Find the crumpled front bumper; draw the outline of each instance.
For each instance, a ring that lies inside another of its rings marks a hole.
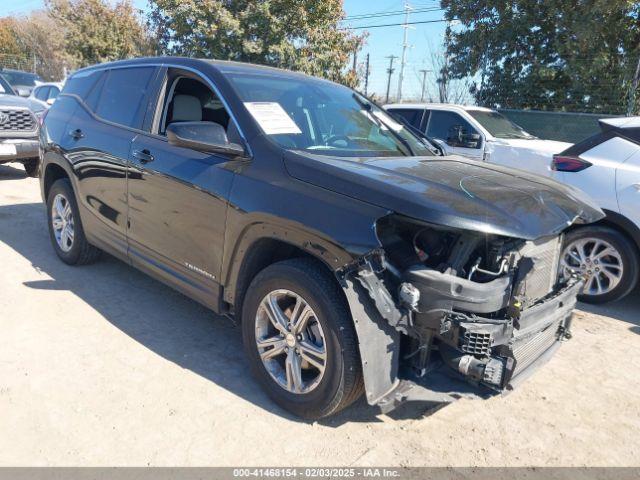
[[[573,309],[576,303],[576,298],[583,285],[583,281],[576,281],[540,303],[522,312],[510,339],[504,343],[491,348],[491,354],[485,360],[494,359],[504,367],[497,384],[488,382],[480,376],[473,376],[469,369],[469,361],[459,360],[469,356],[452,348],[448,357],[443,354],[443,359],[434,363],[423,377],[407,376],[397,382],[392,390],[377,400],[376,404],[384,411],[388,411],[405,402],[418,401],[441,403],[450,403],[460,398],[486,397],[511,390],[552,357],[563,339],[570,337],[570,328]]]

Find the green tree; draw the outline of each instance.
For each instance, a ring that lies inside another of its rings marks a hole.
[[[357,81],[356,74],[347,68],[350,56],[362,45],[362,38],[340,28],[339,22],[345,16],[341,0],[150,0],[151,10],[149,23],[156,35],[161,53],[249,62],[275,66],[304,72],[354,86]]]
[[[106,0],[47,0],[47,12],[64,35],[64,49],[78,67],[109,61],[128,58],[151,53],[151,46],[145,25],[142,23],[139,13],[128,0],[113,2]]]
[[[494,107],[567,110],[602,113],[625,113],[626,107],[640,51],[640,2],[629,0],[441,0],[446,19],[459,21],[460,26],[448,27],[449,74],[455,78],[475,77],[471,90],[479,104]]]

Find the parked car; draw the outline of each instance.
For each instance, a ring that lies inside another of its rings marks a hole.
[[[43,82],[40,76],[34,73],[18,70],[6,68],[1,68],[0,73],[13,88],[17,95],[24,97],[29,97],[33,89],[37,84]]]
[[[241,324],[244,347],[252,372],[269,396],[284,408],[307,419],[331,415],[355,401],[364,390],[368,402],[387,410],[406,400],[452,401],[463,396],[486,396],[508,389],[547,359],[569,334],[572,310],[583,281],[579,275],[558,277],[561,235],[571,224],[598,221],[603,213],[579,191],[547,179],[457,157],[437,157],[423,141],[353,90],[324,80],[272,68],[229,62],[166,57],[121,61],[82,69],[71,76],[44,120],[40,136],[43,162],[40,180],[53,249],[62,261],[73,266],[95,261],[103,249],[222,314],[234,315]]]
[[[571,228],[566,237],[566,244],[562,258],[562,267],[572,272],[577,270],[588,276],[581,299],[595,303],[599,303],[619,299],[631,292],[637,284],[639,275],[640,249],[640,117],[600,119],[601,132],[565,150],[554,157],[552,167],[560,181],[578,188],[590,195],[606,213],[606,218],[593,225]]]
[[[64,84],[61,82],[49,82],[40,84],[34,87],[30,94],[30,98],[38,100],[45,103],[48,106],[52,105],[62,89]]]
[[[19,97],[6,80],[0,74],[0,163],[18,162],[22,163],[27,174],[32,177],[38,177],[39,154],[38,129],[39,120],[45,110],[45,105],[38,101]]]
[[[639,219],[635,212],[640,212],[639,196],[629,194],[629,188],[625,197],[620,197],[615,175],[621,167],[629,179],[639,180],[632,173],[637,164],[627,154],[640,147],[621,132],[619,136],[628,140],[613,140],[600,147],[600,143],[611,140],[611,122],[605,120],[601,122],[608,132],[588,139],[576,146],[566,143],[536,139],[499,113],[489,109],[445,104],[439,105],[424,104],[412,105],[399,104],[386,106],[387,111],[423,132],[439,144],[446,153],[456,153],[470,158],[521,169],[547,176],[581,189],[593,197],[608,216],[597,224],[586,227],[574,226],[567,235],[563,255],[563,265],[582,272],[589,277],[579,300],[591,303],[602,303],[621,299],[633,290],[638,278],[638,250],[640,246]],[[589,263],[601,257],[603,251],[612,253],[604,260],[611,264],[605,270],[599,266],[591,268]],[[573,152],[579,152],[582,159],[597,156],[587,162],[569,158]],[[633,123],[625,119],[627,127],[619,127],[618,132],[631,131]],[[577,255],[577,246],[586,249]],[[625,144],[620,152],[618,144]],[[565,158],[559,162],[553,158]]]
[[[439,144],[446,154],[455,154],[482,161],[486,161],[508,167],[522,169],[546,176],[552,176],[550,166],[553,155],[567,149],[572,144],[548,140],[542,140],[530,134],[495,110],[480,107],[449,104],[427,104],[393,104],[383,107],[388,111],[400,117],[407,123],[420,130]]]

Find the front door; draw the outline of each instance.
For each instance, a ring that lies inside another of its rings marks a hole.
[[[442,110],[432,110],[426,128],[426,135],[431,138],[440,140],[447,154],[455,154],[481,161],[484,157],[483,140],[482,135],[466,120],[459,113]],[[473,147],[464,145],[458,141],[457,134],[458,130],[465,140],[472,135],[478,135],[477,143]]]
[[[206,120],[220,123],[227,128],[229,117],[216,95],[203,80],[191,73],[169,68],[164,73],[159,102],[151,132],[137,135],[132,143],[128,179],[128,228],[129,254],[133,263],[140,268],[152,271],[157,276],[188,295],[217,310],[226,217],[227,201],[233,178],[233,162],[226,157],[174,146],[168,143],[165,133],[166,126],[173,122]]]

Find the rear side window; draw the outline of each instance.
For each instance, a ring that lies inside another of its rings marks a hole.
[[[104,71],[100,70],[101,71],[82,71],[71,76],[64,85],[63,93],[67,94],[76,95],[84,100],[90,92],[99,79],[104,75]]]
[[[422,109],[390,109],[389,112],[393,114],[403,118],[406,123],[418,129],[420,128],[420,126],[424,110]]]
[[[107,121],[121,125],[139,129],[142,125],[146,108],[146,99],[147,91],[151,84],[156,67],[136,67],[134,68],[124,68],[111,70],[107,73],[100,90],[91,93],[92,97],[98,98],[95,108],[96,115]]]

